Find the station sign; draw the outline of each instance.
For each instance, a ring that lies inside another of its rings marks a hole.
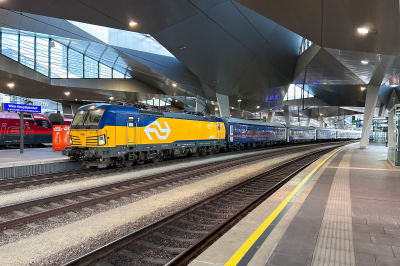
[[[41,106],[26,105],[10,103],[4,103],[3,106],[3,110],[6,111],[24,112],[29,113],[41,113]]]
[[[362,120],[354,120],[356,121],[352,121],[352,125],[356,125],[357,126],[362,125]]]

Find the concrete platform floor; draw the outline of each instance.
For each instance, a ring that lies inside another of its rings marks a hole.
[[[63,159],[66,160],[67,158],[66,156],[62,156],[61,151],[53,151],[51,147],[49,148],[34,148],[24,149],[24,153],[20,155],[20,150],[16,149],[0,150],[0,167],[8,164],[8,168],[11,165],[9,164],[18,163],[36,161],[45,161],[49,160],[50,161]]]
[[[352,144],[331,155],[326,155],[308,167],[263,203],[205,251],[189,265],[193,266],[216,265],[266,265],[270,266],[339,265],[376,266],[391,265],[400,265],[400,170],[392,168],[387,161],[387,147],[372,145],[367,149],[359,149],[359,144]]]

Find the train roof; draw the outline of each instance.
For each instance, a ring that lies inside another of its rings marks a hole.
[[[20,117],[18,113],[17,112],[1,111],[0,112],[0,118],[15,119],[20,119]],[[41,119],[48,120],[48,119],[45,115],[36,113],[23,113],[28,115],[31,114],[33,115],[34,119]],[[24,117],[24,119],[27,119],[27,117]]]
[[[147,110],[137,109],[137,107],[106,104],[100,103],[102,104],[91,104],[80,107],[78,110],[103,109],[107,109],[111,110],[111,109],[115,112],[133,113],[137,113],[144,116],[161,117],[191,120],[203,121],[216,122],[222,122],[221,118],[199,116],[188,114],[183,113],[163,112]]]
[[[267,126],[280,127],[284,128],[285,126],[281,124],[275,123],[270,123],[254,120],[241,119],[237,118],[232,118],[222,117],[221,119],[227,122],[232,123],[238,123],[243,124],[254,125]]]
[[[290,125],[285,127],[289,128],[293,128],[302,129],[306,129],[310,130],[311,129],[316,129],[314,127],[300,126]]]
[[[350,130],[340,129],[336,129],[337,131],[346,132],[361,132],[361,130]]]
[[[94,104],[90,104],[82,106],[77,110],[80,111],[95,109],[106,109],[112,110],[116,112],[128,112],[133,113],[131,112],[138,113],[138,109],[136,107],[128,106],[114,105],[103,103],[92,103]]]
[[[320,130],[335,130],[337,129],[331,128],[319,127],[315,127],[315,129]]]

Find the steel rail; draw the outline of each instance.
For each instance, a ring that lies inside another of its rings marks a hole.
[[[0,180],[0,190],[9,190],[17,188],[21,188],[34,185],[39,185],[86,177],[89,175],[118,173],[144,169],[169,165],[213,157],[223,157],[231,153],[217,153],[217,154],[194,157],[180,157],[172,159],[168,159],[164,161],[155,163],[149,163],[120,168],[94,169],[80,169],[61,172],[57,173],[43,174],[11,179]],[[244,154],[252,152],[261,151],[269,152],[281,148],[281,146],[277,146],[273,147],[269,146],[264,148],[243,150],[235,152],[235,154]],[[285,149],[295,149],[299,147],[303,147],[321,145],[322,143],[304,145],[304,144],[282,148]]]
[[[15,210],[19,210],[46,203],[53,202],[97,192],[100,191],[147,181],[161,178],[167,176],[177,176],[141,186],[110,194],[56,208],[36,213],[0,223],[0,228],[8,228],[35,220],[80,208],[92,205],[101,202],[131,194],[137,193],[143,191],[186,179],[196,176],[213,172],[264,159],[266,155],[271,156],[268,158],[274,158],[288,153],[288,150],[284,149],[270,153],[257,154],[243,158],[241,157],[232,159],[227,163],[225,160],[208,164],[204,164],[170,171],[165,173],[161,173],[130,180],[123,181],[97,187],[57,195],[5,206],[0,208],[0,213],[7,213]]]

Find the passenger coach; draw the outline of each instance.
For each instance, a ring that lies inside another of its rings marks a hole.
[[[316,138],[318,141],[322,141],[335,140],[336,138],[336,129],[327,128],[323,128],[319,127],[321,128],[316,128]]]
[[[233,118],[222,118],[223,121],[228,132],[225,139],[229,149],[240,149],[243,147],[252,147],[270,145],[277,144],[281,144],[285,142],[285,135],[286,133],[285,126],[281,124],[267,123],[259,121],[239,119]]]
[[[287,126],[287,142],[290,143],[309,142],[315,141],[316,139],[316,132],[315,128],[310,127],[296,126]]]

